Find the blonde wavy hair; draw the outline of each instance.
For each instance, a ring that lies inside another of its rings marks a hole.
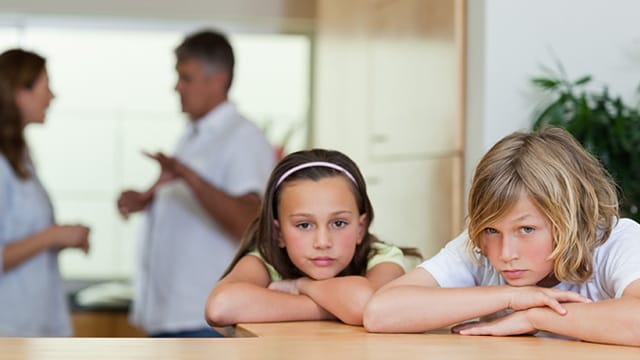
[[[619,217],[616,187],[611,177],[598,160],[590,154],[565,130],[554,127],[548,127],[536,132],[517,132],[507,136],[494,145],[484,156],[476,167],[469,195],[468,208],[469,218],[468,231],[473,251],[482,253],[481,235],[484,229],[489,227],[507,213],[517,201],[522,193],[526,193],[547,218],[552,226],[553,250],[548,259],[554,260],[554,274],[558,280],[573,283],[583,282],[592,276],[593,268],[593,250],[606,241]]]

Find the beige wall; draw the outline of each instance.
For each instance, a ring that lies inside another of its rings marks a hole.
[[[35,0],[2,0],[0,4],[0,13],[5,15],[26,13],[41,15],[69,15],[123,17],[193,21],[222,21],[230,23],[245,25],[279,26],[286,30],[303,30],[311,28],[315,17],[316,0],[186,0],[182,1],[166,0],[55,0],[48,1]]]

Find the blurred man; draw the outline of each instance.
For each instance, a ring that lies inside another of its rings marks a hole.
[[[233,257],[244,230],[256,215],[260,204],[260,197],[275,161],[274,151],[260,130],[240,114],[228,99],[228,92],[233,79],[234,57],[231,45],[223,34],[208,30],[191,34],[176,49],[178,79],[175,89],[180,95],[182,111],[189,115],[190,121],[173,157],[161,153],[146,154],[161,165],[161,173],[155,184],[145,192],[126,190],[120,196],[117,203],[119,211],[125,218],[131,213],[144,210],[146,215],[138,250],[139,260],[134,280],[135,291],[131,321],[152,336],[163,337],[204,337],[219,336],[204,321],[204,306],[209,292]]]

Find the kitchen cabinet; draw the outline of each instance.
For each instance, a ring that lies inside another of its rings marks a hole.
[[[129,324],[126,311],[74,311],[72,315],[72,320],[74,331],[74,336],[79,337],[146,337],[146,334],[141,330]]]
[[[314,59],[315,95],[312,145],[343,151],[357,162],[366,178],[376,217],[371,230],[384,240],[401,245],[418,247],[426,258],[434,255],[440,247],[458,233],[464,225],[463,202],[464,116],[464,45],[465,0],[319,0],[317,11],[316,49]]]

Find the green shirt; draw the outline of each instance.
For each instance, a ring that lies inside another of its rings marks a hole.
[[[395,246],[379,242],[374,242],[371,248],[377,252],[370,258],[367,264],[367,271],[368,271],[378,264],[385,262],[389,262],[397,264],[402,267],[405,272],[407,271],[407,265],[405,261],[404,255],[401,249]],[[282,277],[272,265],[266,262],[258,251],[254,249],[247,254],[253,256],[254,256],[260,259],[266,267],[270,275],[271,281],[278,281],[282,280]]]

